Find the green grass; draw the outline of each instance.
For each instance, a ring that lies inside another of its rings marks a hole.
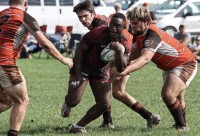
[[[200,82],[200,74],[199,72],[187,90],[185,98],[187,103],[187,122],[190,128],[190,132],[184,133],[178,132],[170,127],[174,124],[172,117],[160,97],[160,92],[162,85],[162,71],[157,69],[153,63],[151,63],[142,69],[132,74],[127,85],[127,92],[134,97],[148,109],[153,112],[159,114],[162,118],[162,120],[156,129],[150,130],[146,128],[146,122],[143,118],[120,102],[112,98],[112,115],[114,124],[117,128],[113,130],[102,130],[97,127],[102,123],[102,117],[98,118],[87,126],[88,136],[160,136],[164,136],[168,135],[173,136],[181,135],[190,136],[196,136],[200,135],[199,131],[200,125],[200,106],[199,102],[200,90],[199,86]],[[94,103],[94,99],[89,86],[87,89],[80,104],[73,109],[69,118],[63,119],[60,115],[60,108],[63,102],[66,92],[69,75],[68,72],[68,68],[52,58],[48,59],[38,59],[34,58],[30,60],[26,59],[18,60],[18,64],[22,71],[27,81],[28,92],[30,97],[30,102],[23,125],[21,129],[21,136],[44,136],[67,135],[71,135],[65,127],[71,123],[76,123]],[[9,119],[10,109],[0,115],[0,135],[6,135],[6,132],[9,127]],[[61,129],[56,132],[55,128],[60,127]]]

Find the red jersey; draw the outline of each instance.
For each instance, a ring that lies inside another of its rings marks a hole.
[[[0,12],[0,65],[16,65],[16,59],[18,58],[19,54],[21,51],[23,44],[27,37],[28,33],[28,31],[32,32],[33,35],[37,33],[36,32],[40,31],[39,25],[37,24],[36,20],[24,11],[16,7],[11,7],[9,8],[4,10]]]
[[[98,27],[103,27],[101,26],[106,27],[109,25],[110,19],[108,17],[101,15],[97,14],[97,16],[96,14],[91,24],[88,28],[90,30],[91,30]]]
[[[94,29],[86,34],[87,35],[84,35],[82,39],[84,40],[84,41],[90,48],[86,55],[85,57],[84,55],[84,65],[90,67],[95,68],[99,68],[103,67],[108,64],[100,59],[102,58],[100,58],[102,50],[109,45],[111,41],[109,40],[108,31],[108,27],[100,27],[95,29]],[[122,34],[120,37],[118,42],[125,46],[125,52],[124,56],[126,56],[128,58],[131,52],[132,48],[132,43]]]
[[[97,14],[94,18],[92,22],[91,26],[88,27],[89,30],[91,30],[98,27],[105,27],[109,26],[110,20],[111,19],[107,17],[102,15]],[[125,37],[130,41],[128,42],[132,42],[133,38],[133,34],[132,36],[125,28],[122,33],[123,33]]]
[[[155,26],[151,24],[150,24],[149,28],[141,35],[136,37],[136,43],[133,45],[138,47],[142,50],[150,50],[156,53],[154,55],[152,59],[152,60],[157,66],[159,68],[163,70],[169,70],[175,67],[186,63],[191,61],[195,61],[195,59],[192,53],[187,47],[182,44],[177,40],[168,34],[166,32],[159,29]]]

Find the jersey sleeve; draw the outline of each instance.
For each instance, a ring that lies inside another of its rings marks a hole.
[[[155,32],[151,30],[150,29],[148,33],[147,31],[146,38],[144,40],[142,50],[150,50],[154,52],[158,51],[157,50],[161,45],[162,41],[160,36]]]
[[[32,35],[36,35],[37,33],[41,33],[41,32],[38,22],[34,19],[36,18],[34,18],[27,13],[25,13],[24,22],[25,26]]]

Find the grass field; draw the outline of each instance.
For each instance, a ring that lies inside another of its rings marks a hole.
[[[148,109],[153,112],[161,116],[162,120],[156,129],[150,130],[146,128],[146,121],[141,117],[123,104],[112,98],[112,115],[114,124],[117,128],[113,130],[103,130],[97,127],[102,123],[102,117],[99,118],[91,123],[87,126],[88,136],[169,136],[199,136],[200,134],[199,130],[200,126],[200,106],[199,102],[200,92],[200,74],[199,72],[189,87],[186,92],[187,112],[187,122],[190,128],[190,132],[178,132],[170,127],[174,124],[172,117],[161,99],[160,94],[162,83],[161,71],[157,69],[153,63],[151,63],[142,69],[132,74],[132,75],[128,82],[126,90]],[[83,116],[90,106],[94,104],[94,99],[89,86],[87,89],[80,104],[73,109],[69,118],[63,119],[60,115],[60,108],[63,102],[66,91],[69,74],[68,73],[68,68],[50,57],[50,59],[37,59],[35,58],[30,60],[26,59],[19,60],[18,64],[22,71],[27,81],[28,92],[30,97],[30,102],[24,122],[21,131],[21,136],[44,136],[71,135],[66,128],[70,123],[75,123]],[[9,128],[9,117],[10,109],[0,115],[0,135],[5,136],[8,128]],[[61,129],[56,130],[57,126]]]

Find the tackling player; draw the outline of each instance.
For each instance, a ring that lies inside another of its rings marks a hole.
[[[130,21],[131,26],[136,36],[136,42],[133,47],[133,53],[141,53],[141,55],[133,62],[120,74],[119,73],[119,78],[124,76],[141,68],[147,64],[152,60],[157,66],[159,68],[163,71],[163,79],[164,83],[162,88],[161,95],[163,100],[174,119],[176,123],[173,125],[177,130],[186,131],[188,130],[185,117],[186,109],[186,104],[184,98],[186,88],[190,83],[195,76],[197,72],[197,63],[192,53],[189,49],[174,38],[165,32],[161,30],[154,25],[150,23],[151,21],[149,10],[143,7],[136,7],[127,12],[127,16]]]

